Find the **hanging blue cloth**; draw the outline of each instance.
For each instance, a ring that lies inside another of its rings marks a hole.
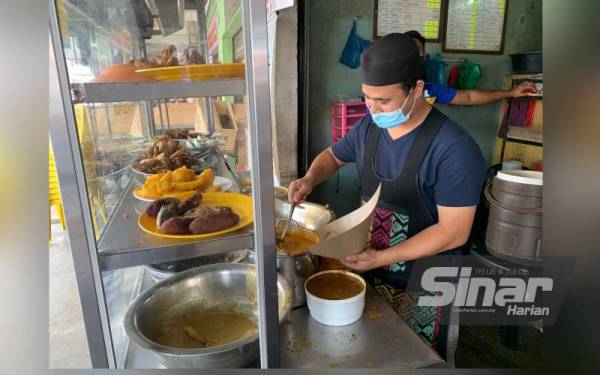
[[[361,55],[364,49],[368,48],[370,41],[362,38],[357,34],[356,29],[356,20],[354,20],[351,30],[339,59],[339,62],[353,69],[355,69],[360,66]]]

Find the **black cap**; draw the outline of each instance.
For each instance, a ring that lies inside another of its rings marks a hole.
[[[416,39],[420,41],[423,48],[425,48],[426,40],[417,30],[411,30],[404,33],[414,39]]]
[[[365,50],[362,56],[363,83],[372,86],[381,86],[414,81],[420,78],[422,71],[422,62],[417,45],[411,37],[405,34],[399,33],[390,33],[375,42]]]

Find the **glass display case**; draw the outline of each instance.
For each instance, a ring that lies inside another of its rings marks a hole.
[[[96,368],[159,368],[165,365],[130,339],[124,328],[125,315],[135,299],[169,271],[169,265],[192,259],[201,264],[241,262],[248,248],[256,252],[256,305],[260,360],[247,367],[279,367],[278,294],[267,292],[278,289],[275,253],[275,225],[265,1],[251,0],[50,0],[50,95],[51,135],[92,363]],[[221,234],[191,238],[185,235],[166,236],[160,227],[146,228],[142,220],[153,200],[166,197],[190,191],[185,184],[198,181],[209,168],[214,177],[204,179],[204,194],[240,194],[240,175],[250,176],[252,194],[249,207],[252,224]],[[159,197],[147,194],[152,176],[173,176],[182,169],[196,172],[189,180],[170,180]]]

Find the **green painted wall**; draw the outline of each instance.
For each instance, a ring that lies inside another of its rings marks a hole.
[[[308,109],[309,139],[308,156],[310,161],[322,150],[330,145],[331,135],[331,114],[330,105],[337,95],[357,96],[361,94],[361,70],[349,68],[339,63],[338,59],[352,25],[352,19],[357,18],[358,35],[366,39],[372,39],[374,5],[374,0],[307,0],[308,4],[309,52],[309,104]],[[450,59],[465,57],[481,65],[482,75],[478,83],[478,89],[499,89],[503,87],[505,75],[511,72],[509,53],[536,51],[542,50],[542,0],[510,0],[507,18],[505,50],[504,55],[460,54],[443,54]],[[472,107],[436,106],[466,128],[478,143],[489,163],[492,157],[501,104],[497,102],[483,106]],[[330,204],[339,216],[349,212],[358,206],[358,182],[355,164],[353,164],[342,168],[338,185],[334,176],[316,188],[310,197],[311,201]],[[426,48],[428,53],[434,54],[441,51],[441,43],[429,43]]]
[[[234,59],[233,42],[233,36],[242,29],[242,14],[241,2],[238,1],[237,9],[233,13],[230,19],[226,19],[225,14],[225,4],[224,0],[211,1],[207,14],[207,25],[210,25],[213,17],[217,17],[218,52],[218,58],[220,63],[232,63]],[[230,96],[222,97],[220,98],[224,101],[232,103],[234,102],[234,97]]]
[[[233,62],[233,37],[242,27],[242,12],[239,3],[236,11],[232,14],[231,19],[225,19],[225,2],[222,0],[217,0],[210,3],[207,15],[207,25],[210,25],[213,17],[217,17],[218,50],[219,56],[219,61],[222,63],[229,63]]]

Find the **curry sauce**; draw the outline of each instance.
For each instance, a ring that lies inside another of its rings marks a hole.
[[[331,272],[315,276],[306,283],[306,288],[309,293],[316,297],[328,300],[340,300],[350,298],[357,295],[362,292],[364,288],[361,282],[351,276],[341,273],[335,273]]]
[[[286,253],[290,255],[298,255],[306,253],[311,245],[317,244],[319,241],[319,236],[315,233],[310,231],[298,229],[290,229],[284,238],[284,240],[277,243],[278,250]],[[278,233],[278,238],[280,235]]]
[[[149,338],[157,343],[166,346],[178,348],[203,348],[223,345],[240,340],[250,335],[255,334],[258,330],[257,324],[247,316],[234,312],[224,312],[213,309],[205,310],[195,309],[191,309],[183,314],[175,314],[167,319],[163,320],[161,329]]]

